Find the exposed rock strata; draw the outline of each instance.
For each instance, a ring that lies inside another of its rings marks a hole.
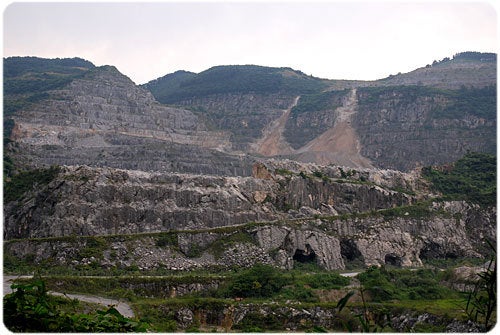
[[[350,263],[369,265],[421,266],[422,260],[433,258],[480,257],[486,248],[477,241],[495,240],[495,208],[485,209],[462,202],[433,203],[427,210],[389,211],[383,209],[411,204],[417,197],[388,189],[398,178],[388,179],[378,171],[353,173],[353,178],[379,179],[380,185],[333,179],[339,169],[324,170],[322,178],[303,172],[297,175],[289,169],[285,176],[269,172],[270,166],[259,164],[262,177],[269,176],[273,178],[225,177],[156,173],[83,167],[66,167],[60,175],[46,187],[25,195],[23,200],[6,204],[4,234],[6,241],[5,253],[17,258],[30,258],[37,262],[48,261],[73,266],[97,263],[103,266],[127,267],[135,265],[148,270],[160,266],[174,270],[184,270],[212,267],[250,266],[260,261],[290,270],[295,261],[314,262],[326,269],[343,269]],[[100,235],[99,249],[92,260],[84,251],[91,247],[93,237],[76,237]],[[412,184],[412,176],[398,173],[400,179]],[[170,234],[168,239],[162,239],[165,233]],[[25,238],[43,238],[29,241]]]
[[[449,96],[436,93],[436,91],[420,92],[418,87],[403,89],[396,87],[382,89],[378,94],[364,89],[358,90],[358,112],[353,115],[352,123],[358,134],[361,146],[361,154],[368,158],[379,168],[407,171],[419,167],[430,165],[440,165],[458,160],[469,151],[496,153],[496,114],[493,109],[488,116],[475,115],[473,109],[453,116],[448,115],[436,116],[436,111],[443,110],[454,103]],[[482,99],[480,103],[487,103],[492,98]]]
[[[105,168],[65,167],[63,173],[46,187],[24,198],[21,203],[11,203],[6,206],[4,235],[6,239],[14,238],[85,235],[132,234],[136,233],[208,228],[237,225],[253,221],[267,221],[285,218],[300,217],[312,212],[318,214],[337,214],[368,211],[412,203],[412,196],[367,183],[329,181],[309,175],[275,175],[275,180],[246,177],[224,177],[167,173],[153,173]]]
[[[120,73],[113,67],[102,67],[89,71],[83,78],[72,81],[66,88],[51,92],[51,98],[30,109],[18,112],[14,118],[15,124],[12,134],[13,140],[38,145],[63,145],[75,147],[102,146],[110,146],[109,142],[105,141],[104,135],[108,132],[136,137],[153,138],[171,142],[197,145],[214,148],[222,148],[229,145],[227,136],[222,132],[210,132],[195,114],[187,110],[163,106],[157,102],[149,92],[138,87],[129,79]]]

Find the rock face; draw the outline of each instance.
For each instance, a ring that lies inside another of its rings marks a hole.
[[[464,86],[469,87],[483,87],[495,85],[497,81],[496,72],[496,66],[497,54],[491,54],[469,53],[465,52],[457,55],[451,59],[444,59],[407,73],[390,76],[379,81],[389,86],[404,85],[423,85],[437,87],[447,89],[459,89]]]
[[[478,69],[476,79],[456,81],[466,86],[437,90],[431,78],[411,86],[390,86],[402,78],[411,85],[413,78],[435,74],[441,65],[421,72],[416,77],[406,76],[373,82],[333,82],[311,77],[290,69],[269,69],[261,67],[222,67],[206,73],[203,80],[194,74],[180,73],[176,80],[195,78],[188,86],[176,83],[182,94],[175,99],[176,106],[160,105],[148,91],[137,86],[111,66],[85,68],[52,90],[9,112],[11,131],[6,153],[13,162],[24,167],[66,165],[52,183],[27,192],[19,199],[4,205],[6,252],[16,257],[76,266],[94,262],[104,266],[188,269],[202,267],[250,266],[258,261],[289,269],[296,262],[313,262],[326,269],[341,269],[352,264],[418,266],[427,258],[478,256],[484,251],[479,241],[488,238],[495,240],[496,208],[483,209],[461,202],[430,203],[427,186],[414,167],[452,161],[467,151],[496,152],[496,89],[490,85],[496,63],[489,61]],[[472,64],[457,61],[446,65],[446,76]],[[10,108],[23,99],[18,91],[15,97],[8,95]],[[374,166],[410,171],[377,170]],[[93,240],[88,236],[98,236],[104,240]]]
[[[260,138],[263,130],[268,124],[277,119],[282,115],[283,111],[288,109],[292,105],[296,96],[291,94],[243,94],[217,94],[206,97],[192,98],[178,103],[187,108],[191,108],[200,112],[207,119],[209,124],[219,129],[223,129],[231,133],[231,141],[234,150],[241,151],[250,151],[250,144]]]
[[[11,134],[12,143],[8,154],[25,165],[35,166],[84,164],[94,166],[106,166],[129,169],[234,175],[249,175],[251,166],[245,161],[246,157],[225,154],[220,151],[232,148],[228,133],[223,131],[211,131],[199,117],[192,112],[185,109],[169,107],[159,104],[149,92],[138,87],[129,79],[110,66],[104,66],[87,71],[81,78],[72,81],[62,89],[51,91],[48,98],[37,104],[17,112],[12,117],[14,124]]]
[[[64,168],[62,173],[45,188],[23,199],[22,203],[14,202],[6,206],[6,222],[4,232],[6,238],[48,237],[125,234],[233,226],[254,221],[271,221],[277,219],[299,217],[311,214],[331,214],[360,212],[407,204],[413,200],[411,196],[368,184],[330,182],[307,174],[282,176],[274,174],[274,178],[224,177],[170,173],[158,173],[79,166]],[[261,163],[255,163],[264,171]],[[272,176],[268,169],[267,176]]]
[[[456,92],[458,96],[442,93],[433,89],[415,86],[415,87],[362,88],[358,90],[358,111],[353,116],[353,127],[358,131],[361,148],[361,154],[375,162],[378,167],[389,169],[410,170],[418,166],[437,165],[456,161],[469,151],[487,152],[492,154],[496,152],[496,114],[495,110],[496,98],[495,89],[473,89]],[[484,114],[479,112],[479,100],[490,106]],[[477,101],[477,95],[484,96]],[[470,107],[458,107],[463,104]]]
[[[496,55],[465,55],[408,73],[373,82],[331,81],[306,76],[297,71],[259,67],[219,67],[202,75],[190,74],[173,76],[146,84],[162,102],[162,88],[155,85],[168,85],[172,79],[179,91],[167,91],[177,107],[169,107],[158,103],[150,92],[138,86],[111,66],[90,68],[61,88],[45,92],[46,96],[9,115],[12,144],[7,147],[8,154],[24,165],[38,166],[54,164],[104,166],[127,169],[249,176],[250,168],[246,155],[289,158],[301,161],[357,167],[376,167],[408,171],[423,165],[434,165],[455,161],[468,151],[496,153]],[[19,99],[18,95],[7,97],[9,101]],[[184,87],[181,80],[189,80]]]
[[[495,208],[487,210],[461,202],[434,203],[425,208],[411,206],[420,196],[394,191],[389,188],[407,189],[409,193],[420,194],[423,187],[413,175],[393,171],[369,170],[357,172],[348,171],[349,179],[341,178],[347,172],[335,167],[319,171],[315,165],[282,164],[267,162],[254,164],[255,177],[225,177],[119,170],[109,168],[67,167],[50,183],[5,206],[4,218],[5,253],[14,257],[71,266],[94,263],[104,266],[130,267],[135,265],[143,269],[162,267],[175,270],[217,267],[250,266],[258,262],[290,269],[295,262],[313,262],[326,269],[343,269],[349,264],[411,266],[421,266],[423,258],[480,257],[483,247],[476,242],[485,238],[495,240]],[[292,170],[294,165],[303,167],[301,172]],[[379,181],[377,185],[367,180]]]
[[[308,90],[306,86],[299,90],[283,90],[278,94],[268,94],[248,88],[235,87],[209,94],[201,83],[206,74],[192,75],[179,90],[171,89],[163,95],[161,89],[166,83],[152,82],[146,85],[160,101],[173,101],[186,107],[194,108],[205,116],[209,123],[218,129],[230,132],[234,149],[259,153],[266,156],[285,157],[305,162],[342,165],[353,167],[367,167],[371,166],[409,171],[423,165],[435,165],[453,162],[469,151],[496,153],[496,54],[462,53],[451,59],[444,60],[414,71],[371,82],[323,81],[323,87],[315,91]],[[250,72],[233,79],[248,83],[253,78]],[[215,87],[225,86],[221,80]]]
[[[160,105],[149,92],[138,87],[129,79],[120,73],[112,65],[89,70],[81,79],[73,80],[66,88],[51,92],[51,98],[31,109],[17,113],[12,137],[15,141],[40,145],[64,145],[76,147],[97,147],[109,145],[104,136],[106,133],[119,134],[136,137],[160,139],[169,142],[191,144],[214,148],[222,148],[229,144],[227,136],[221,132],[209,132],[200,120],[191,111]]]

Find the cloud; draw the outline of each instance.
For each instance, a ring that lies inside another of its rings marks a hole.
[[[4,56],[31,55],[46,57],[83,57],[98,65],[113,64],[139,84],[180,69],[198,72],[215,65],[228,64],[255,64],[271,66],[289,66],[319,77],[341,79],[375,79],[399,72],[407,71],[461,51],[471,50],[484,51],[497,51],[497,17],[494,7],[485,3],[475,2],[469,3],[393,2],[380,3],[343,2],[235,3],[13,3],[4,11]]]

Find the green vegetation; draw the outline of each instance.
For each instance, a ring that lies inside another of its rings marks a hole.
[[[397,104],[400,105],[415,103],[419,97],[423,97],[427,96],[434,97],[442,94],[446,94],[448,91],[441,89],[425,86],[414,85],[410,86],[401,85],[399,86],[389,86],[367,87],[362,87],[358,88],[358,105],[367,105],[376,104],[388,99],[394,99],[394,95],[398,96]]]
[[[338,107],[342,106],[342,99],[348,91],[344,90],[345,91],[331,91],[311,94],[307,94],[301,95],[297,105],[293,108],[291,114],[291,118],[298,114],[328,110],[334,110]]]
[[[307,94],[302,94],[296,106],[292,108],[290,115],[283,133],[287,141],[293,148],[297,149],[327,130],[328,128],[333,126],[334,119],[332,112],[343,104],[343,100],[350,91],[346,90],[338,91],[318,92]]]
[[[80,58],[68,58],[60,59],[62,58],[49,59],[34,57],[11,57],[7,58],[4,58],[4,76],[7,78],[17,77],[32,73],[52,73],[54,72],[64,74],[79,74],[83,70],[92,68],[95,66],[90,62]]]
[[[432,116],[436,118],[455,118],[459,119],[468,114],[487,119],[492,120],[496,119],[496,112],[497,100],[496,102],[497,90],[495,85],[482,88],[472,88],[462,87],[461,89],[447,92],[447,96],[450,100],[450,103],[445,107],[441,109],[435,109]]]
[[[380,210],[379,209],[378,214],[382,215],[386,220],[390,220],[398,217],[419,218],[428,218],[434,216],[438,214],[445,214],[443,213],[439,213],[434,209],[431,208],[431,202],[427,201],[422,201],[412,204],[413,205],[402,206]]]
[[[170,95],[177,90],[179,90],[182,83],[196,77],[196,74],[191,72],[181,70],[175,72],[156,79],[149,82],[141,86],[150,91],[153,95],[159,102],[164,102],[158,98],[166,97]]]
[[[491,330],[495,324],[496,318],[497,296],[497,275],[496,252],[495,247],[488,241],[489,246],[494,251],[486,270],[478,274],[479,279],[475,284],[473,289],[469,295],[466,307],[466,311],[470,319],[476,322],[482,322],[486,331]]]
[[[449,200],[465,200],[487,206],[491,206],[496,204],[496,157],[485,153],[468,153],[462,158],[450,166],[440,167],[426,167],[422,170],[423,176],[431,182],[434,190],[443,194],[443,198]]]
[[[495,62],[497,59],[497,54],[495,53],[485,53],[479,52],[465,51],[467,52],[462,52],[458,53],[453,56],[453,60],[465,60],[472,61],[491,62]]]
[[[403,269],[389,269],[385,267],[372,267],[358,276],[360,281],[366,292],[368,292],[372,301],[379,302],[393,300],[435,300],[453,297],[459,297],[452,290],[440,284],[440,280],[443,274],[439,270],[425,269],[420,269],[415,271]]]
[[[251,268],[216,273],[206,270],[197,274],[189,273],[168,276],[147,278],[142,276],[84,278],[80,276],[53,276],[43,277],[48,289],[61,292],[90,293],[96,295],[129,300],[140,320],[129,320],[130,324],[143,327],[147,324],[148,330],[157,332],[190,331],[221,331],[221,327],[227,331],[283,331],[286,323],[292,320],[291,314],[294,308],[301,310],[315,307],[334,311],[336,305],[339,310],[334,316],[336,325],[328,328],[319,327],[311,320],[301,321],[297,330],[308,331],[357,331],[392,330],[385,315],[397,315],[402,312],[411,313],[431,313],[450,322],[453,317],[464,321],[468,318],[464,311],[467,301],[466,295],[450,289],[447,284],[452,278],[444,271],[428,269],[411,270],[388,267],[372,267],[358,275],[361,286],[362,302],[353,291],[342,300],[337,299],[324,301],[320,298],[327,292],[337,292],[336,296],[346,292],[350,279],[333,272],[325,271],[302,263],[295,270],[285,271],[266,265],[259,264]],[[106,319],[106,325],[115,312],[111,311],[101,312],[88,315],[91,332]],[[206,285],[207,289],[178,296],[171,296],[172,285],[191,286]],[[424,322],[411,329],[415,331],[443,330],[446,323],[432,323]],[[237,324],[223,320],[240,306],[248,311]],[[178,311],[186,308],[193,312],[193,319],[187,326],[178,316]],[[55,316],[68,315],[74,320],[80,320],[79,312],[66,312],[58,311]],[[18,286],[23,287],[32,284],[24,280],[17,280]],[[217,288],[213,288],[213,283],[218,283]],[[363,315],[371,315],[370,320]],[[62,327],[59,322],[54,327]],[[495,314],[490,318],[495,321]],[[84,321],[79,327],[86,325]],[[262,310],[270,311],[263,314]],[[104,317],[105,313],[112,315]],[[77,329],[86,332],[84,328]]]
[[[173,233],[162,233],[158,235],[158,238],[156,242],[156,246],[161,247],[168,247],[166,246],[173,247],[177,249],[178,249],[178,238],[177,234],[172,232]]]
[[[13,122],[10,117],[20,110],[28,108],[34,104],[50,97],[48,92],[62,87],[66,85],[76,78],[80,77],[95,66],[91,63],[79,58],[65,59],[46,59],[34,57],[10,57],[3,60],[4,85],[3,107],[4,117],[4,129],[3,133],[4,141],[4,145],[8,143],[13,126]]]
[[[46,59],[34,57],[11,57],[4,59],[4,115],[9,116],[18,110],[48,97],[47,92],[64,86],[75,78],[80,76],[95,66],[91,63],[80,58],[66,59]]]
[[[247,298],[251,297],[268,298],[277,293],[287,282],[285,276],[275,268],[267,265],[258,264],[248,270],[244,270],[234,276],[230,281],[228,291],[229,296]]]
[[[148,329],[145,323],[127,318],[121,315],[115,308],[111,307],[104,311],[98,311],[91,313],[78,313],[80,312],[68,313],[63,311],[58,307],[62,299],[49,296],[45,287],[45,283],[41,279],[36,279],[27,284],[16,284],[12,285],[13,293],[4,296],[4,322],[7,328],[14,332],[144,332]]]
[[[60,172],[60,167],[56,166],[49,167],[51,168],[46,168],[24,171],[12,176],[9,180],[4,180],[4,203],[21,199],[25,192],[32,190],[37,185],[38,187],[49,184]]]
[[[246,93],[255,93],[270,94],[285,91],[290,94],[305,93],[317,91],[325,87],[323,81],[317,78],[307,76],[299,71],[286,68],[276,68],[251,65],[230,65],[213,67],[196,75],[185,72],[177,72],[148,83],[143,86],[151,91],[157,100],[163,103],[170,104],[195,97],[202,97],[215,94]]]
[[[217,258],[221,257],[224,251],[237,243],[250,243],[255,244],[255,242],[251,235],[244,231],[240,231],[242,232],[231,233],[221,237],[215,241],[208,247],[214,256]],[[202,251],[198,248],[197,253],[199,253]]]

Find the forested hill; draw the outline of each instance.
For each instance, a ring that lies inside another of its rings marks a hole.
[[[321,90],[328,86],[329,81],[310,76],[290,68],[278,68],[253,65],[229,65],[213,67],[198,74],[182,71],[176,72],[145,84],[143,87],[151,91],[158,101],[165,103],[174,103],[196,97],[203,97],[216,94],[239,93],[247,93],[270,94],[283,92],[287,94],[294,94],[309,93]]]

